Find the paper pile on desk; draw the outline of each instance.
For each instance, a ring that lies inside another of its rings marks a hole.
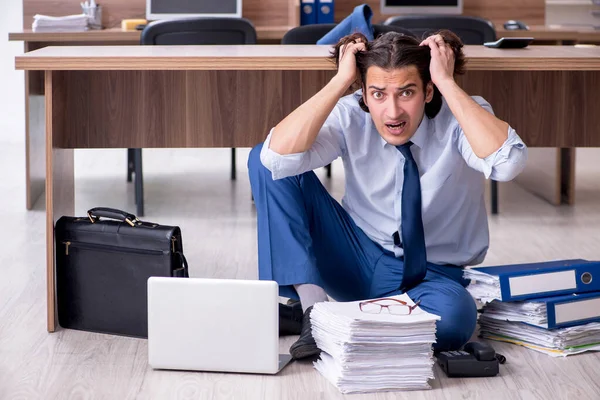
[[[75,32],[86,31],[88,28],[88,18],[85,14],[73,15],[59,17],[47,16],[38,14],[34,16],[34,21],[32,25],[32,30],[35,32]]]
[[[387,391],[394,390],[417,390],[430,388],[428,380],[434,378],[433,370],[432,345],[435,341],[436,322],[440,317],[426,312],[418,307],[409,315],[391,315],[385,309],[379,314],[370,314],[360,311],[359,302],[323,302],[315,305],[311,313],[312,332],[317,345],[322,351],[320,359],[314,363],[316,369],[343,393]],[[392,296],[411,305],[415,303],[406,295]]]
[[[487,317],[485,312],[479,317],[480,331],[480,337],[517,344],[555,357],[571,355],[593,350],[600,350],[600,323],[595,322],[566,328],[550,329],[529,325],[523,322],[509,321]]]

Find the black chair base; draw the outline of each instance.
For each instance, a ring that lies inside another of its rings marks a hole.
[[[139,148],[135,149],[128,149],[128,158],[127,163],[128,167],[127,174],[127,181],[132,182],[132,176],[134,176],[134,182],[135,190],[134,199],[136,206],[136,216],[143,216],[144,214],[143,168],[142,167],[142,149]]]
[[[237,149],[233,148],[231,150],[231,172],[230,179],[232,180],[236,180],[236,150]]]
[[[132,182],[132,176],[134,172],[134,149],[128,149],[127,154],[127,182]]]
[[[498,182],[494,180],[491,180],[491,211],[492,215],[497,215],[499,210],[498,209]]]

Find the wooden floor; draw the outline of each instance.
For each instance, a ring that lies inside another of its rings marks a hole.
[[[0,399],[336,399],[345,397],[316,372],[310,363],[295,362],[275,376],[154,371],[147,366],[147,343],[143,340],[64,330],[48,335],[45,326],[45,250],[43,200],[32,212],[25,211],[22,143],[0,141],[0,241],[2,248],[0,252]],[[229,181],[229,150],[144,150],[147,220],[181,226],[192,277],[253,278],[257,277],[256,216],[251,200],[246,170],[247,149],[238,150],[238,182]],[[492,244],[485,265],[564,258],[600,259],[600,170],[594,160],[600,154],[596,149],[578,152],[576,207],[553,207],[512,183],[500,184],[500,216],[490,218]],[[447,379],[437,367],[430,391],[345,396],[352,399],[600,399],[600,354],[588,354],[558,359],[508,344],[494,343],[495,348],[508,358],[498,377],[484,379]],[[92,206],[108,206],[133,210],[133,187],[125,182],[125,150],[76,151],[76,213],[81,216]],[[322,170],[318,172],[336,198],[342,196],[344,180],[341,164],[335,163],[333,180],[328,181]],[[280,351],[286,352],[295,337],[280,339]]]

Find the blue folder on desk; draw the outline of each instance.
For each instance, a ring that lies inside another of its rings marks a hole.
[[[549,296],[600,291],[600,262],[580,259],[571,259],[546,262],[489,267],[480,267],[472,269],[497,278],[500,289],[501,301],[513,301],[539,298]]]

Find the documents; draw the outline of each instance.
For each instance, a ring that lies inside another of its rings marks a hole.
[[[480,337],[518,344],[554,356],[564,356],[591,350],[600,350],[600,304],[599,281],[593,279],[593,275],[600,269],[600,262],[580,259],[570,259],[524,264],[520,264],[464,269],[463,277],[472,281],[466,288],[477,302],[483,303],[482,314],[479,319]]]
[[[472,282],[466,287],[472,297],[484,304],[488,303],[496,299],[501,299],[500,281],[498,276],[491,275],[481,271],[473,269],[465,269],[462,276]]]
[[[548,329],[566,327],[576,325],[580,325],[591,322],[600,322],[600,293],[595,292],[587,293],[548,297],[522,302],[508,302],[492,301],[483,307],[484,315],[496,319],[522,322]]]
[[[519,301],[551,296],[579,293],[600,292],[600,280],[593,279],[594,274],[600,273],[600,262],[580,259],[570,259],[568,260],[558,260],[524,264],[503,265],[487,267],[478,267],[465,269],[463,275],[465,279],[470,279],[471,283],[468,288],[472,295],[483,303],[496,299],[503,301]]]
[[[316,304],[311,313],[312,332],[317,345],[322,351],[320,359],[314,363],[315,368],[343,393],[368,392],[408,389],[430,389],[428,380],[434,378],[433,371],[432,345],[435,341],[436,323],[440,318],[417,307],[408,315],[391,315],[384,306],[377,315],[361,311],[358,302],[324,302]],[[390,298],[401,300],[410,305],[415,303],[404,293]],[[394,304],[389,300],[384,300],[380,304]]]
[[[522,322],[544,328],[548,329],[548,324],[546,303],[533,301],[523,302],[512,302],[508,303],[497,301],[492,301],[483,308],[484,315],[489,318],[507,321]]]
[[[480,337],[517,344],[555,357],[566,356],[592,350],[600,350],[600,323],[595,322],[571,327],[554,329],[546,329],[521,322],[505,321],[488,317],[484,314],[479,317],[480,331]]]
[[[34,21],[32,25],[32,30],[35,32],[75,32],[86,31],[88,28],[88,16],[84,14],[64,16],[62,17],[55,17],[38,14],[34,16]]]

